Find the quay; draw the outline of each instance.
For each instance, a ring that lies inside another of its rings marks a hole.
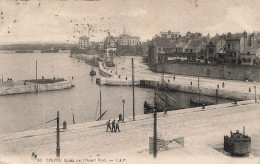
[[[203,158],[205,163],[209,163],[214,160],[217,163],[258,163],[260,159],[260,142],[259,125],[260,105],[251,100],[246,101],[241,101],[236,104],[232,103],[223,104],[208,106],[204,109],[200,107],[172,111],[168,111],[167,114],[158,113],[158,135],[160,138],[173,139],[179,137],[184,137],[184,148],[175,143],[169,144],[169,150],[159,150],[156,162],[153,160],[153,156],[149,154],[149,139],[153,134],[153,116],[150,114],[136,116],[136,122],[130,118],[126,118],[124,123],[120,123],[120,133],[116,133],[106,132],[106,120],[85,123],[67,126],[66,131],[60,127],[60,159],[63,163],[65,159],[81,159],[85,158],[94,159],[102,159],[111,160],[113,164],[118,159],[126,159],[126,163],[139,163],[143,160],[153,162],[172,163],[172,161],[181,161],[181,163],[185,163]],[[40,129],[0,135],[0,156],[1,162],[12,163],[32,163],[31,156],[32,152],[37,153],[39,159],[46,163],[46,160],[51,158],[55,159],[56,141],[56,128]],[[248,158],[233,158],[224,154],[223,136],[229,133],[231,129],[239,129],[241,132],[244,125],[246,128],[246,132],[252,139],[252,150]]]
[[[11,81],[5,82],[1,82],[0,85],[0,95],[9,95],[27,93],[41,92],[48,91],[52,91],[56,90],[67,89],[72,87],[75,85],[73,85],[71,80],[57,79],[56,80],[52,79],[43,79],[45,80],[40,79],[34,80],[36,79],[32,80],[26,80],[14,82],[9,82]]]

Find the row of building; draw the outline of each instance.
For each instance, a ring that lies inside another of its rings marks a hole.
[[[179,32],[173,32],[169,31],[167,32],[161,32],[160,35],[156,35],[151,41],[148,41],[148,61],[150,65],[162,63],[186,62],[191,63],[200,63],[223,64],[248,65],[260,65],[260,32],[256,31],[250,34],[245,31],[242,33],[238,33],[234,34],[230,33],[220,35],[216,34],[214,37],[204,36],[200,33],[187,32],[185,36],[181,36]]]
[[[89,37],[83,36],[79,38],[79,48],[84,49],[89,47],[94,48],[98,48],[96,49],[103,50],[116,51],[117,48],[121,46],[131,46],[129,47],[136,46],[141,46],[140,38],[136,36],[132,36],[126,33],[126,29],[124,27],[123,33],[117,37],[112,36],[109,32],[108,35],[103,41],[99,42],[91,42]]]

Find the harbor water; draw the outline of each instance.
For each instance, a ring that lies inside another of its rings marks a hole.
[[[99,108],[100,90],[102,95],[101,107],[102,111],[108,110],[102,119],[111,119],[118,118],[118,115],[123,112],[123,107],[122,100],[125,99],[125,120],[131,120],[133,107],[132,96],[132,87],[128,86],[100,86],[96,84],[96,78],[101,76],[98,73],[98,69],[96,68],[97,75],[93,77],[90,76],[91,66],[82,61],[75,59],[69,57],[69,53],[35,53],[25,54],[0,52],[0,72],[5,82],[7,78],[11,78],[15,81],[19,80],[32,79],[36,78],[36,59],[37,61],[37,74],[38,78],[61,78],[68,79],[73,77],[74,88],[56,91],[0,96],[0,134],[18,132],[28,128],[56,118],[57,111],[60,111],[60,122],[66,121],[68,125],[73,124],[73,114],[74,116],[75,124],[94,121],[99,117],[100,112]],[[135,111],[136,115],[143,114],[143,105],[144,101],[152,102],[154,98],[154,93],[152,89],[148,88],[135,87]],[[179,103],[181,107],[189,107],[189,99],[194,95],[185,93],[169,93]],[[55,126],[55,121],[35,128],[46,128]],[[219,102],[228,102],[228,100],[219,99]],[[122,58],[118,60],[126,60]]]

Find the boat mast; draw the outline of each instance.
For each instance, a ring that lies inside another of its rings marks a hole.
[[[134,82],[134,62],[132,57],[132,80],[133,94],[133,120],[135,120],[135,98],[134,85],[135,85]]]

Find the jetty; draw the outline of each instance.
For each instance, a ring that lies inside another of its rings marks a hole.
[[[73,85],[71,80],[65,80],[62,78],[58,78],[56,79],[40,79],[24,80],[13,82],[14,81],[1,82],[0,85],[0,95],[9,95],[27,93],[41,92],[48,91],[52,91],[56,90],[67,89],[72,87],[75,85]]]

